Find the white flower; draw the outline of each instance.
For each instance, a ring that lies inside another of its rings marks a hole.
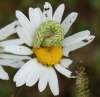
[[[38,8],[29,8],[29,21],[27,18],[22,12],[18,11],[16,11],[16,15],[21,26],[16,28],[19,36],[24,42],[24,43],[28,45],[28,47],[21,45],[20,46],[16,45],[10,45],[5,47],[4,50],[8,52],[10,52],[14,54],[25,55],[33,55],[37,56],[35,57],[24,64],[15,75],[14,78],[14,82],[16,82],[16,86],[21,86],[24,84],[28,85],[26,86],[30,86],[34,85],[39,79],[38,88],[41,93],[46,87],[48,82],[52,92],[54,95],[58,95],[59,94],[59,90],[58,79],[56,74],[55,69],[59,72],[65,76],[69,78],[74,78],[71,75],[72,72],[67,69],[68,67],[72,62],[72,60],[65,58],[66,57],[68,57],[69,52],[75,50],[88,44],[93,40],[95,36],[91,35],[90,36],[90,31],[86,30],[87,31],[82,31],[66,38],[58,45],[53,46],[49,47],[43,47],[41,46],[37,48],[34,47],[34,39],[36,36],[37,29],[40,27],[41,29],[41,25],[45,22],[45,23],[49,21],[50,20],[60,23],[60,24],[64,31],[64,35],[67,33],[70,27],[75,20],[78,14],[75,12],[73,12],[67,16],[63,22],[61,24],[61,21],[64,9],[64,4],[62,4],[58,7],[53,15],[52,14],[52,8],[51,6],[47,1],[44,6],[44,10],[42,14],[42,11]],[[51,35],[51,31],[47,33],[50,33]],[[42,32],[40,35],[43,34]],[[40,40],[39,38],[38,41]],[[46,39],[48,39],[47,37]],[[65,57],[63,57],[64,55]]]
[[[32,59],[28,56],[19,56],[7,54],[5,54],[4,47],[10,45],[19,45],[25,43],[20,39],[6,40],[5,39],[11,35],[15,33],[16,33],[16,29],[15,26],[18,26],[19,22],[18,21],[14,21],[14,22],[1,29],[0,30],[0,42],[1,40],[0,45],[0,79],[7,80],[9,79],[9,76],[8,75],[2,67],[3,66],[10,66],[14,68],[19,68],[25,63],[21,60],[30,59]],[[4,41],[1,41],[2,40]]]

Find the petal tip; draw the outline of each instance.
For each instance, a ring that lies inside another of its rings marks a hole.
[[[42,92],[43,90],[39,88],[39,92]]]
[[[20,13],[20,11],[18,10],[16,10],[16,14]]]

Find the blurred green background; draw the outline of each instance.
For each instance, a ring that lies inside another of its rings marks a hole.
[[[47,2],[51,3],[52,7],[53,7],[53,11],[62,3],[66,4],[65,5],[65,9],[63,17],[63,20],[69,13],[74,12],[78,12],[78,17],[75,22],[70,29],[67,35],[67,36],[71,35],[80,31],[86,30],[90,30],[92,35],[95,35],[96,37],[93,42],[86,46],[75,51],[70,53],[70,57],[69,58],[73,60],[73,62],[70,67],[69,70],[70,70],[74,73],[76,70],[77,65],[80,60],[83,60],[83,63],[86,70],[87,75],[89,78],[89,88],[90,92],[89,93],[90,97],[100,97],[100,0],[58,0],[60,1],[54,0],[48,0]],[[42,9],[45,2],[44,0],[38,1],[40,0],[0,0],[0,28],[1,28],[17,19],[15,15],[15,11],[18,10],[22,11],[27,17],[28,15],[28,8],[31,7],[36,8],[34,7],[39,7]],[[16,88],[15,84],[13,81],[13,77],[17,70],[10,67],[4,67],[5,71],[7,71],[10,77],[10,80],[6,81],[0,80],[0,97],[12,97],[12,95],[20,88]],[[58,96],[56,97],[75,97],[75,79],[69,79],[57,72],[57,74],[59,81],[59,88],[60,92]],[[41,94],[38,89],[38,84],[33,85],[35,86],[29,87],[23,86],[23,87],[18,97],[54,97],[49,88],[49,85]]]

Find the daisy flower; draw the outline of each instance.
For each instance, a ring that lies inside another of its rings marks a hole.
[[[4,47],[10,45],[19,45],[24,43],[21,39],[17,39],[7,40],[4,39],[8,39],[6,38],[15,33],[16,33],[16,29],[15,26],[17,26],[19,24],[18,21],[14,21],[14,22],[1,29],[0,30],[0,79],[7,80],[9,79],[8,73],[6,73],[2,66],[9,66],[15,68],[19,68],[25,63],[21,60],[30,59],[32,59],[28,56],[19,56],[7,54],[5,54]]]
[[[61,22],[62,17],[64,10],[65,7],[64,4],[59,5],[53,15],[52,13],[52,9],[51,5],[47,2],[45,2],[44,9],[43,13],[40,9],[41,8],[29,8],[29,19],[20,11],[17,10],[16,12],[16,16],[21,26],[16,28],[19,36],[24,42],[27,46],[19,45],[21,46],[15,45],[10,45],[5,47],[4,50],[11,53],[21,55],[32,55],[32,59],[31,59],[23,65],[15,75],[14,78],[14,82],[16,82],[16,86],[18,87],[24,85],[22,84],[26,84],[26,86],[32,86],[39,80],[38,84],[38,88],[41,93],[46,87],[48,83],[51,90],[54,95],[58,95],[59,94],[59,90],[58,79],[56,74],[55,69],[59,72],[65,76],[69,78],[74,78],[74,76],[70,76],[72,72],[67,69],[68,67],[72,62],[73,61],[67,58],[70,51],[73,51],[84,46],[88,44],[93,40],[95,36],[91,35],[90,36],[90,31],[86,30],[87,31],[82,31],[66,38],[64,38],[64,36],[68,31],[71,25],[72,25],[76,18],[78,14],[79,13],[73,12],[67,16],[63,22]]]

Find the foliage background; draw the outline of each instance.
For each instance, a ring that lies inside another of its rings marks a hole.
[[[65,11],[63,16],[63,20],[69,13],[74,12],[78,12],[78,17],[75,22],[70,29],[67,35],[67,36],[71,35],[80,31],[86,30],[90,30],[92,32],[90,33],[96,36],[96,37],[92,43],[86,46],[75,51],[70,53],[70,59],[74,60],[69,69],[74,73],[72,74],[74,74],[79,61],[83,59],[83,63],[86,69],[87,75],[89,77],[89,81],[90,97],[100,97],[100,0],[59,0],[48,0],[47,2],[51,3],[54,11],[58,6],[59,4],[64,3],[65,5]],[[23,12],[27,17],[28,15],[28,8],[31,7],[36,8],[34,7],[39,7],[42,9],[45,2],[44,0],[38,1],[40,0],[0,0],[0,28],[1,28],[17,19],[15,15],[15,10],[19,10]],[[6,81],[0,80],[0,97],[10,97],[20,88],[16,88],[15,84],[13,81],[13,77],[17,70],[10,67],[4,67],[5,70],[9,73],[10,79],[11,80]],[[75,97],[75,79],[69,79],[57,72],[57,75],[59,80],[59,84],[60,94],[56,97]],[[49,85],[41,94],[38,90],[38,84],[33,85],[35,86],[29,87],[23,86],[23,87],[18,97],[54,97],[49,88]]]

